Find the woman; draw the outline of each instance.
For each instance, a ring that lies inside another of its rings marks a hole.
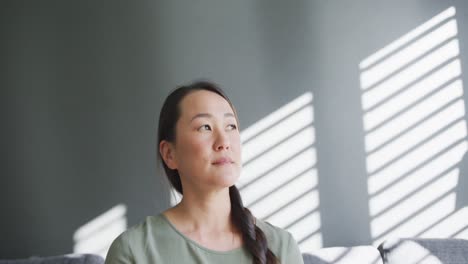
[[[239,177],[241,168],[241,147],[237,116],[234,108],[224,93],[214,84],[207,82],[197,82],[190,85],[179,87],[169,95],[163,105],[160,115],[158,132],[159,154],[167,176],[172,185],[182,196],[180,203],[156,216],[146,218],[144,222],[127,230],[113,242],[106,258],[106,263],[221,263],[225,264],[252,263],[272,264],[276,263],[291,264],[303,262],[298,246],[291,235],[285,231],[253,217],[249,210],[243,206],[239,192],[234,184]]]

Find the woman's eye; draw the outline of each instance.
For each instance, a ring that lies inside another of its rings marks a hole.
[[[197,130],[202,131],[207,130],[211,130],[211,127],[208,125],[203,125]]]
[[[236,130],[237,128],[238,127],[234,124],[231,124],[227,126],[232,130]]]

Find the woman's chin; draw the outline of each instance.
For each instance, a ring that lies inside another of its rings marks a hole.
[[[218,185],[224,187],[229,187],[235,185],[238,179],[239,179],[239,175],[238,174],[234,174],[227,173],[219,175],[218,175],[215,177],[216,181],[216,185]]]

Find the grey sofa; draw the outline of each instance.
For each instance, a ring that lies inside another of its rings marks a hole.
[[[468,240],[458,239],[415,239],[409,238],[405,239],[401,239],[388,240],[384,242],[377,248],[371,246],[323,248],[313,252],[303,253],[304,264],[468,264]]]
[[[468,240],[458,239],[409,239],[399,239],[384,241],[379,247],[384,263],[400,263],[404,264],[415,263],[427,263],[468,264]]]
[[[66,255],[47,257],[34,257],[26,259],[10,260],[0,260],[0,264],[103,264],[104,262],[103,258],[99,256],[91,254],[69,254],[71,255]]]
[[[343,264],[347,263],[366,264],[383,264],[382,259],[379,251],[377,248],[370,246],[358,246],[354,247],[334,247],[324,248],[311,252],[307,253],[303,253],[304,264],[325,264],[338,263]]]
[[[341,247],[334,247],[324,248],[311,252],[303,253],[304,264],[468,264],[468,240],[458,239],[409,239],[402,239],[388,240],[382,243],[378,248],[371,246]],[[77,255],[66,255],[51,257],[40,258],[36,257],[18,260],[0,260],[0,264],[103,264],[104,260],[102,257],[90,254],[81,254]]]

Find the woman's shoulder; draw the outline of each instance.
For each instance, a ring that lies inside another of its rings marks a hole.
[[[153,236],[160,232],[164,232],[164,222],[160,214],[155,216],[147,216],[143,221],[128,228],[118,236],[115,240],[121,243],[126,244],[137,244],[150,236]]]
[[[169,243],[159,243],[159,241],[168,241],[168,239],[174,239],[174,236],[161,214],[154,216],[149,216],[139,223],[130,227],[116,238],[112,243],[109,249],[106,259],[106,263],[133,263],[138,262],[137,260],[145,259],[149,251],[152,251],[154,256],[158,255],[157,251],[165,251],[169,250],[167,244]],[[148,245],[152,245],[152,247],[148,247]]]

